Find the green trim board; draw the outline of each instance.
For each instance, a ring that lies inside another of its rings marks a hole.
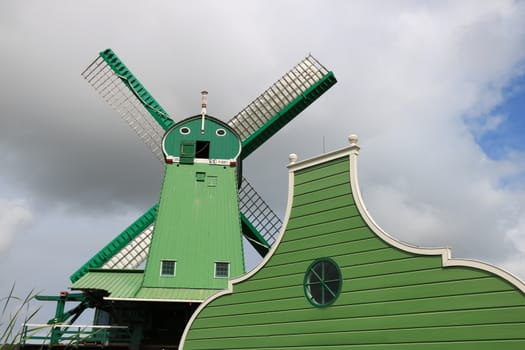
[[[260,265],[253,271],[231,282],[228,288],[201,304],[188,324],[181,342],[183,349],[357,349],[370,350],[399,349],[438,350],[525,349],[525,283],[505,271],[479,262],[451,259],[449,249],[424,249],[399,242],[380,229],[367,212],[359,191],[357,175],[357,158],[359,147],[354,141],[349,148],[290,165],[290,190],[284,233]],[[303,283],[305,273],[313,262],[326,256],[338,264],[343,279],[340,295],[331,305],[321,308],[312,305],[305,296]]]

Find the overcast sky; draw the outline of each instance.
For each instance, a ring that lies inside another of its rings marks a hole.
[[[227,121],[309,52],[336,74],[337,84],[244,163],[245,174],[282,217],[286,203],[288,153],[297,153],[301,159],[346,146],[348,133],[357,133],[360,138],[359,176],[365,204],[379,225],[396,238],[420,246],[450,246],[454,257],[477,259],[503,267],[525,279],[525,115],[525,2],[521,1],[190,1],[26,1],[4,0],[0,2],[0,268],[0,297],[15,281],[20,295],[31,288],[55,295],[69,286],[69,276],[158,199],[163,167],[120,118],[79,75],[104,48],[111,47],[176,121],[200,112],[200,90],[209,90],[208,113]]]

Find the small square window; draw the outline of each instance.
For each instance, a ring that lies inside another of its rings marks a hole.
[[[217,185],[217,176],[209,176],[208,179],[208,186],[211,187],[216,187]]]
[[[215,262],[215,278],[228,278],[229,276],[229,263],[227,262]]]
[[[196,181],[200,182],[204,182],[206,178],[206,173],[204,172],[196,172]]]
[[[172,277],[176,275],[176,261],[172,260],[161,260],[161,273],[160,271],[161,276],[170,276]]]

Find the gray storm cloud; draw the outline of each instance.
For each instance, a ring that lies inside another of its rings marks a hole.
[[[285,209],[288,153],[297,153],[301,159],[344,146],[349,133],[361,136],[360,181],[365,202],[374,219],[396,238],[419,245],[452,246],[454,256],[482,259],[511,268],[514,273],[524,277],[525,230],[523,149],[491,160],[476,141],[476,137],[499,126],[506,119],[493,113],[494,108],[505,101],[503,90],[522,72],[525,61],[525,3],[510,1],[488,2],[319,2],[161,2],[135,3],[92,1],[83,5],[63,1],[37,2],[3,1],[0,5],[0,74],[2,85],[0,100],[0,203],[24,203],[18,222],[31,219],[31,225],[14,225],[9,234],[10,253],[0,257],[0,274],[5,281],[24,279],[21,287],[36,287],[52,293],[67,287],[67,277],[158,198],[163,166],[79,75],[103,48],[112,47],[175,120],[200,112],[200,90],[209,90],[208,112],[227,121],[309,52],[334,72],[340,82],[244,162],[245,174],[280,214]],[[39,263],[37,276],[27,280],[36,261],[21,258],[21,251],[31,251]],[[10,217],[12,205],[2,211]]]

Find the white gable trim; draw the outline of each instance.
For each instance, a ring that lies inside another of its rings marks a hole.
[[[380,238],[389,244],[404,251],[424,255],[441,255],[442,263],[442,267],[459,266],[470,267],[490,272],[508,281],[525,293],[525,282],[516,276],[496,266],[486,263],[474,260],[466,259],[453,259],[449,248],[426,248],[414,246],[401,241],[393,237],[387,233],[373,220],[366,207],[361,196],[358,179],[358,164],[359,146],[355,145],[350,147],[350,176],[351,188],[354,199],[359,212],[372,231]]]

